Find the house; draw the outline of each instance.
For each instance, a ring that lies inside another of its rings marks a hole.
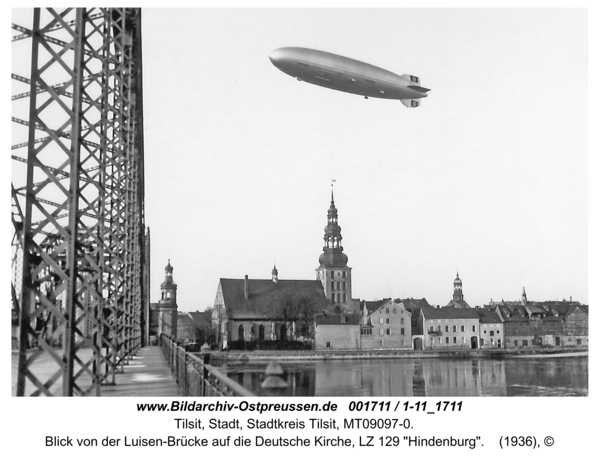
[[[325,314],[320,314],[315,317],[315,346],[316,350],[360,350],[362,337],[361,333],[362,325],[361,327],[363,317],[360,315],[351,315],[335,314],[331,315]]]
[[[420,309],[420,328],[424,330],[425,338],[422,345],[424,349],[478,348],[479,340],[479,315],[475,309],[471,308],[460,308],[446,307],[440,308],[430,307]]]
[[[179,312],[177,320],[177,341],[184,345],[195,343],[196,339],[196,327],[193,319],[189,315],[185,313]]]
[[[368,302],[364,301],[362,311],[361,345],[360,348],[365,349],[412,349],[411,314],[399,299],[387,299],[382,301]]]
[[[479,348],[502,348],[504,344],[504,325],[500,317],[492,311],[484,308],[476,308],[477,312],[479,315]]]
[[[588,346],[588,307],[577,302],[563,301],[528,302],[524,305],[498,305],[493,309],[501,318],[504,323],[505,335],[505,348],[553,347],[576,346]]]

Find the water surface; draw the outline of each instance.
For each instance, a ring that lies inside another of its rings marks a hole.
[[[261,389],[260,385],[265,378],[265,369],[268,362],[228,363],[221,366],[221,370],[227,373],[234,380],[261,396],[451,396],[588,396],[588,357],[584,357],[491,359],[487,358],[461,359],[431,358],[418,360],[412,359],[342,360],[281,362],[288,385],[287,389],[271,391]]]

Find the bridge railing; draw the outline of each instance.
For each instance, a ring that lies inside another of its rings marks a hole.
[[[167,336],[162,336],[161,343],[170,367],[175,376],[181,392],[182,396],[255,396],[253,393],[228,377],[213,366],[209,365],[210,357],[210,353],[203,353],[200,357],[187,352],[184,348]]]

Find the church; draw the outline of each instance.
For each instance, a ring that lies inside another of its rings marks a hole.
[[[330,314],[351,313],[355,311],[355,302],[352,298],[352,278],[347,256],[343,251],[341,229],[338,223],[338,212],[336,208],[332,190],[330,206],[327,213],[327,224],[324,230],[324,241],[323,252],[320,256],[315,280],[288,280],[280,279],[278,270],[274,265],[270,279],[250,279],[247,275],[242,279],[220,278],[213,309],[212,322],[220,349],[233,348],[237,349],[276,348],[268,342],[310,342],[314,334],[314,314]]]

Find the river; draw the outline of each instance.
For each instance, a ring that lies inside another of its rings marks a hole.
[[[461,396],[588,396],[588,357],[580,357],[544,358],[509,358],[499,359],[483,358],[461,359],[438,358],[416,359],[336,360],[281,362],[288,385],[286,389],[266,390],[261,388],[267,362],[226,363],[219,368],[234,380],[261,396]]]

